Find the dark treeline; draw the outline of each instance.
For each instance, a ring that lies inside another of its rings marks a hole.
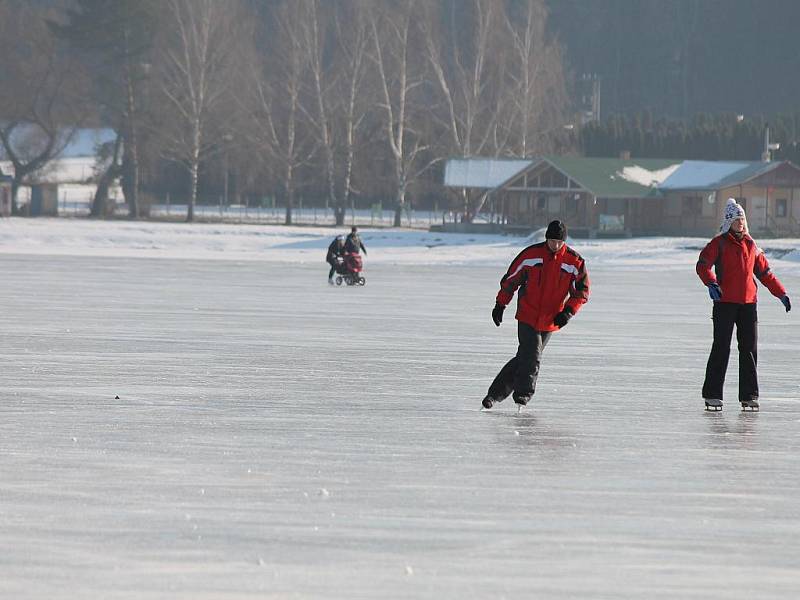
[[[714,115],[700,114],[687,121],[670,119],[656,119],[647,111],[631,117],[614,116],[595,123],[588,124],[581,129],[579,137],[582,150],[586,156],[601,157],[614,157],[628,151],[632,157],[640,157],[709,160],[760,160],[764,149],[764,126],[769,125],[770,142],[780,144],[780,149],[771,152],[774,160],[789,160],[800,165],[800,145],[798,141],[800,113],[780,114],[768,120],[762,117],[750,118],[732,114]]]
[[[78,127],[107,127],[116,132],[116,141],[103,149],[109,167],[97,175],[98,191],[92,213],[106,215],[108,183],[119,176],[133,218],[167,195],[189,205],[189,220],[196,201],[261,202],[264,197],[277,198],[291,223],[293,207],[301,201],[333,207],[340,223],[348,206],[381,201],[396,208],[395,223],[409,203],[424,203],[440,192],[442,160],[452,156],[526,156],[568,148],[565,127],[572,119],[560,46],[548,36],[546,0],[101,0],[57,0],[33,3],[22,0],[4,0],[0,5],[4,67],[0,89],[0,132],[6,157],[14,160],[16,186],[67,143]],[[454,198],[468,215],[474,213],[473,198]]]
[[[660,116],[687,119],[697,113],[773,114],[795,110],[800,93],[800,53],[797,49],[797,26],[800,21],[800,3],[796,0],[548,0],[551,11],[550,25],[564,45],[569,64],[576,74],[593,73],[601,78],[601,111],[603,115],[636,113],[647,109]]]

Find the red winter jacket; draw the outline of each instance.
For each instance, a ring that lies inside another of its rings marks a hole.
[[[722,291],[721,302],[750,304],[757,302],[757,289],[754,276],[758,278],[774,296],[780,298],[786,294],[785,288],[771,271],[764,253],[747,233],[738,240],[731,232],[715,236],[701,252],[695,270],[704,284],[718,283]],[[711,273],[713,266],[715,273]]]
[[[514,259],[500,283],[501,288],[495,300],[505,307],[510,303],[516,290],[519,289],[516,319],[529,325],[538,331],[553,331],[560,329],[553,322],[555,316],[566,307],[574,315],[589,298],[589,279],[583,258],[573,250],[565,245],[556,253],[551,252],[545,241],[526,248]]]

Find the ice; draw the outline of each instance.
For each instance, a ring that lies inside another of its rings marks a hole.
[[[537,395],[519,416],[509,399],[486,412],[478,409],[491,379],[515,349],[516,333],[512,318],[496,329],[489,318],[505,257],[493,264],[393,264],[375,236],[365,263],[366,287],[329,287],[324,259],[324,232],[306,263],[289,259],[203,260],[32,253],[0,254],[2,330],[0,337],[0,598],[343,598],[797,598],[800,572],[800,384],[797,377],[798,321],[762,288],[759,305],[761,412],[742,414],[735,403],[737,370],[734,345],[722,413],[706,413],[699,392],[711,338],[710,301],[693,271],[697,250],[673,252],[669,270],[635,255],[650,244],[630,239],[629,261],[616,261],[624,246],[575,242],[589,261],[594,297],[546,347]],[[800,289],[796,263],[775,262],[772,267],[790,291]]]

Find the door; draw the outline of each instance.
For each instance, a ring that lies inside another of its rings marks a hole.
[[[766,229],[767,225],[766,210],[767,212],[767,203],[765,197],[750,197],[747,205],[746,214],[749,227],[750,230],[755,231]]]

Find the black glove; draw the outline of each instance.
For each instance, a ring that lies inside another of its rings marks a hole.
[[[502,322],[503,318],[503,313],[506,307],[498,302],[492,311],[492,319],[495,325],[499,327]]]
[[[791,310],[791,303],[789,298],[788,295],[784,295],[780,300],[783,304],[787,313]]]
[[[554,324],[560,328],[563,328],[573,316],[573,311],[568,307],[566,307],[554,317]]]

